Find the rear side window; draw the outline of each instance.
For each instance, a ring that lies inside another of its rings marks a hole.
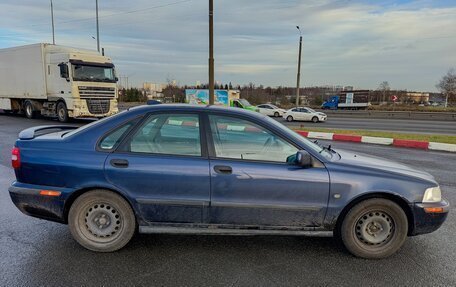
[[[151,116],[137,131],[133,136],[127,146],[128,151],[138,153],[161,154],[195,156],[201,156],[201,146],[200,133],[199,116],[195,114],[160,114]]]
[[[99,148],[102,150],[111,150],[118,146],[126,133],[137,121],[138,120],[136,120],[125,124],[105,135],[99,144]]]

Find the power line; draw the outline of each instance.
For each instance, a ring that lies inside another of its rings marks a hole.
[[[104,18],[128,14],[138,13],[150,10],[171,6],[188,2],[190,2],[193,0],[181,0],[183,1],[179,1],[166,4],[158,5],[150,7],[132,10],[128,11],[120,12],[104,15],[99,16],[99,18]],[[64,21],[60,22],[56,22],[56,24],[64,24],[78,22],[93,21],[93,17],[89,17],[91,18],[83,18]],[[15,28],[31,27],[35,27],[39,26],[48,25],[48,23],[43,23],[39,24],[35,24],[24,26],[18,26]]]

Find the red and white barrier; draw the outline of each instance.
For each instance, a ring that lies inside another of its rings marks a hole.
[[[407,140],[390,138],[376,137],[366,136],[352,135],[340,134],[317,132],[297,131],[297,133],[305,137],[315,139],[319,139],[339,141],[343,141],[364,143],[384,145],[390,145],[398,147],[403,147],[430,150],[453,152],[456,152],[456,144],[438,143],[434,142],[411,140]]]

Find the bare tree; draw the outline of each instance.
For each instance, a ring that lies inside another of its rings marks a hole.
[[[448,101],[454,102],[456,99],[456,73],[454,68],[453,68],[448,71],[446,75],[444,75],[440,81],[436,86],[445,96],[445,109],[448,105]]]
[[[380,83],[378,90],[380,90],[382,93],[382,102],[385,102],[387,94],[389,94],[390,88],[388,81],[382,81],[384,82]]]

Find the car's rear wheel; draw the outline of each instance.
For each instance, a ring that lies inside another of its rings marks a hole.
[[[274,117],[279,117],[280,116],[279,112],[275,112],[274,115]]]
[[[318,118],[319,117],[314,116],[312,119],[312,120],[313,123],[317,123],[319,121]]]
[[[136,222],[134,213],[127,201],[117,194],[113,192],[105,190],[93,190],[78,197],[72,205],[69,212],[68,221],[70,231],[75,240],[84,247],[90,250],[100,252],[111,252],[120,249],[126,245],[134,235],[136,228]]]
[[[407,237],[408,225],[407,217],[402,208],[395,203],[389,200],[380,198],[375,198],[366,200],[352,207],[345,217],[340,228],[340,239],[349,252],[356,256],[369,259],[378,259],[385,258],[393,254],[399,250]]]
[[[293,121],[293,117],[291,116],[289,116],[286,118],[288,122],[292,122]]]
[[[26,117],[30,119],[34,118],[34,109],[32,103],[29,101],[25,101],[24,106],[24,113]]]

